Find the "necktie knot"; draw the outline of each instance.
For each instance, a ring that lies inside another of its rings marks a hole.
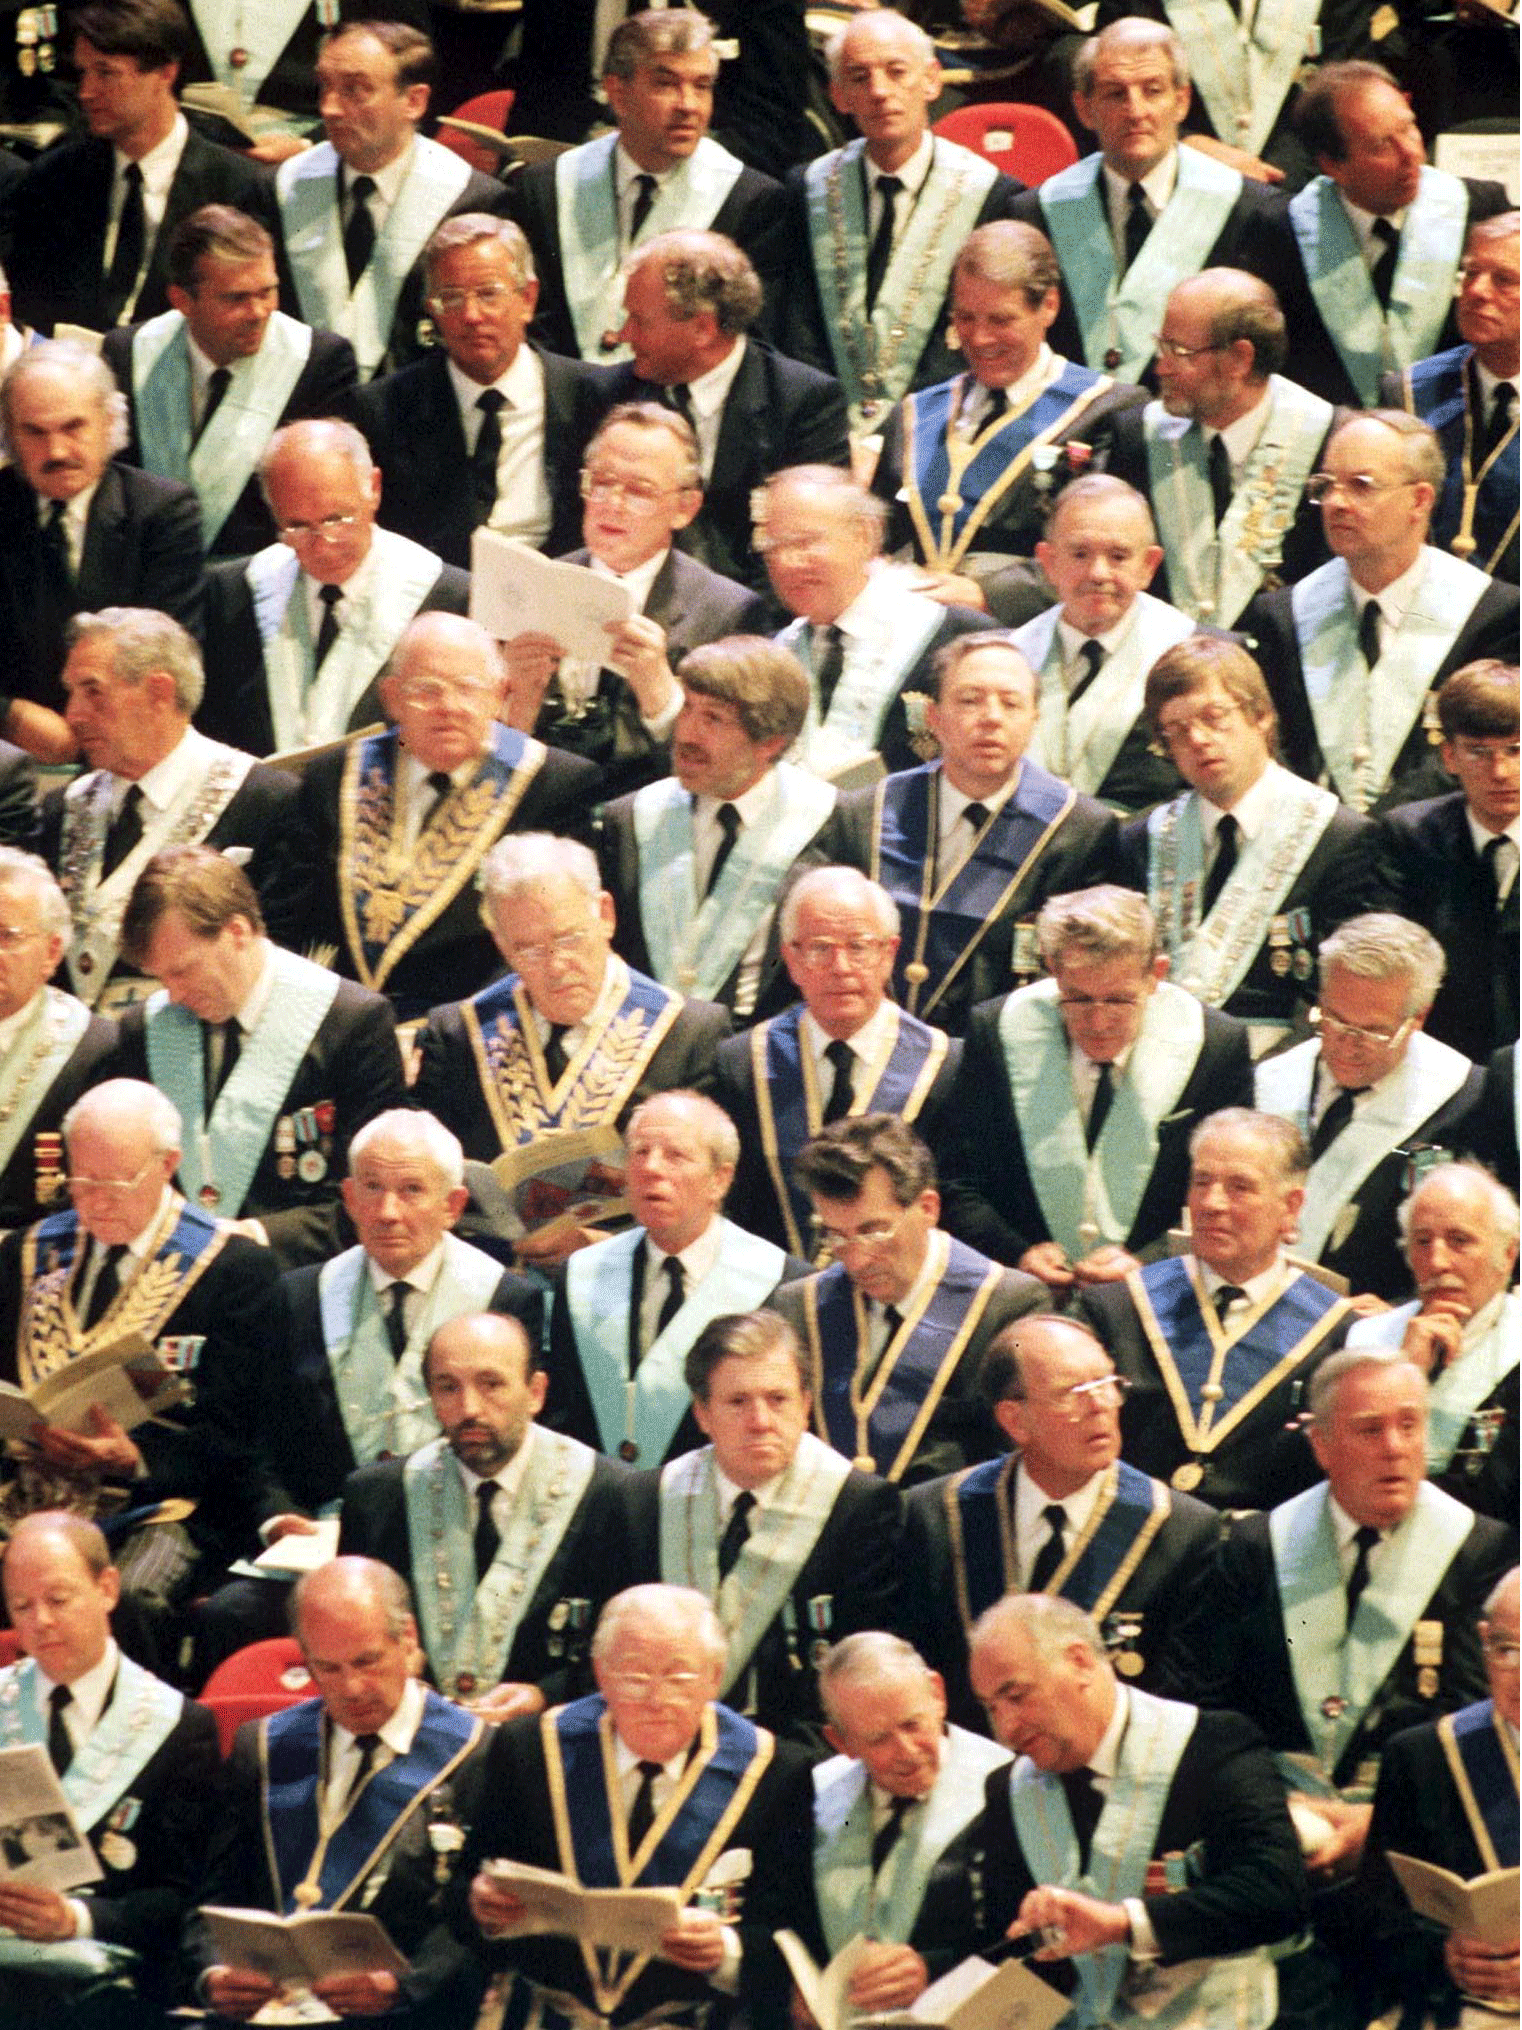
[[[854,1067],[854,1054],[849,1043],[842,1039],[832,1039],[825,1047],[824,1055],[833,1068],[832,1089],[827,1098],[822,1117],[825,1124],[844,1118],[849,1114],[854,1095],[853,1073]]]
[[[484,416],[496,416],[506,405],[506,398],[499,388],[492,387],[484,390],[476,399],[474,406]]]
[[[1212,1301],[1219,1321],[1224,1324],[1228,1313],[1234,1305],[1244,1301],[1247,1293],[1242,1287],[1229,1283],[1222,1283],[1214,1292]]]
[[[976,834],[988,821],[990,813],[988,805],[975,800],[970,802],[964,807],[963,818]]]
[[[351,196],[357,202],[367,203],[377,188],[374,178],[367,174],[362,173],[352,179],[350,186]]]
[[[1069,706],[1075,705],[1096,679],[1105,660],[1105,648],[1097,638],[1089,638],[1084,641],[1077,653],[1076,662],[1082,666],[1070,689]]]
[[[911,1797],[895,1796],[889,1799],[887,1815],[874,1834],[871,1852],[871,1866],[874,1876],[880,1872],[902,1832],[905,1816],[918,1800]]]
[[[1049,1534],[1045,1542],[1040,1545],[1032,1565],[1027,1590],[1033,1592],[1043,1591],[1061,1562],[1065,1553],[1066,1510],[1060,1502],[1044,1505],[1041,1514],[1048,1527]]]
[[[683,418],[690,426],[694,426],[694,414],[690,386],[686,383],[671,383],[664,390],[664,405]]]
[[[743,1489],[736,1497],[718,1547],[718,1574],[721,1581],[726,1579],[738,1561],[750,1533],[750,1515],[756,1504],[755,1493]]]
[[[715,814],[715,821],[719,830],[720,838],[710,870],[705,890],[705,897],[713,891],[734,848],[741,825],[741,818],[737,806],[727,801],[719,805]]]

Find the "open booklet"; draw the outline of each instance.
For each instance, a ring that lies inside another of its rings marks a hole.
[[[580,565],[548,559],[517,541],[483,526],[472,535],[470,615],[498,640],[510,640],[523,632],[543,632],[558,641],[563,655],[585,659],[596,665],[607,662],[610,643],[606,628],[629,619],[634,611],[633,595],[626,586]]]
[[[868,2023],[935,2025],[937,2030],[1051,2030],[1071,2009],[1071,2002],[1016,1959],[996,1965],[974,1954],[931,1983],[907,2010],[871,2013],[854,2010],[846,1997],[855,1968],[871,1941],[858,1933],[821,1969],[796,1934],[784,1929],[775,1938],[804,2001],[821,2030],[846,2030]]]
[[[1392,1851],[1386,1856],[1413,1910],[1449,1930],[1475,1937],[1490,1945],[1513,1944],[1518,1936],[1519,1869],[1515,1866],[1494,1870],[1466,1880],[1453,1872],[1414,1857]]]
[[[675,1888],[610,1889],[583,1888],[560,1873],[498,1857],[485,1863],[486,1873],[513,1890],[524,1905],[524,1916],[502,1930],[501,1936],[559,1935],[573,1937],[593,1946],[633,1953],[655,1953],[663,1935],[677,1923],[683,1907],[683,1897]]]
[[[42,1745],[31,1744],[0,1749],[0,1878],[63,1893],[103,1878],[94,1850],[81,1831],[52,1763]]]
[[[285,1917],[268,1911],[206,1905],[200,1910],[215,1963],[263,1974],[285,1990],[309,1990],[314,1981],[333,1975],[377,1970],[405,1975],[409,1964],[376,1918],[366,1913],[308,1911]]]
[[[75,1432],[87,1430],[90,1409],[97,1404],[127,1431],[181,1400],[186,1392],[184,1378],[167,1367],[153,1344],[139,1334],[131,1334],[75,1357],[26,1392],[12,1383],[0,1383],[0,1440],[25,1439],[39,1422]]]

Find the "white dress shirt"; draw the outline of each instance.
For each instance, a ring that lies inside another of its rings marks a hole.
[[[1134,179],[1118,173],[1106,162],[1100,167],[1106,209],[1118,268],[1124,257],[1125,231],[1130,206],[1129,193],[1133,180],[1141,184],[1151,217],[1155,221],[1171,199],[1178,174],[1177,148],[1171,150],[1141,178]]]
[[[132,321],[136,303],[166,211],[170,187],[177,172],[188,136],[188,125],[183,114],[177,112],[165,137],[136,161],[142,177],[142,196],[145,225],[143,261],[118,321],[121,325]],[[103,252],[103,272],[108,272],[113,261],[126,192],[126,172],[133,159],[113,146],[113,174]]]
[[[530,346],[520,345],[509,367],[490,385],[504,397],[504,406],[497,412],[501,443],[497,464],[496,499],[487,523],[492,529],[537,549],[549,534],[553,510],[545,470],[546,401],[543,364]],[[468,453],[473,453],[485,416],[475,404],[487,388],[466,375],[450,360],[447,370],[459,408]]]

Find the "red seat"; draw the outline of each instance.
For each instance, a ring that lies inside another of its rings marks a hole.
[[[446,119],[464,121],[504,135],[515,94],[511,89],[498,89],[473,96],[452,110]],[[439,143],[462,157],[473,169],[492,177],[497,176],[503,159],[501,151],[470,135],[441,122],[435,136]]]
[[[314,1695],[314,1689],[296,1641],[288,1636],[251,1643],[227,1658],[212,1672],[198,1700],[215,1715],[222,1755],[227,1754],[241,1722],[283,1710]]]
[[[4,1667],[16,1661],[20,1653],[19,1637],[13,1628],[0,1629],[0,1667]]]
[[[983,155],[998,169],[1033,187],[1078,160],[1078,149],[1069,131],[1055,114],[1043,107],[1012,102],[994,102],[962,106],[934,123],[935,133]]]

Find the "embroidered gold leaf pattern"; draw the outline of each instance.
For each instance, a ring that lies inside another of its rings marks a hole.
[[[519,1029],[500,1014],[483,1039],[488,1063],[505,1118],[516,1127],[519,1143],[549,1129],[569,1130],[604,1125],[616,1115],[629,1075],[644,1053],[648,1029],[647,1018],[636,1009],[615,1017],[603,1030],[596,1047],[556,1116],[546,1108],[536,1082],[528,1050]]]
[[[71,1273],[67,1267],[54,1268],[34,1278],[23,1316],[23,1343],[27,1358],[22,1384],[30,1386],[63,1368],[75,1356],[135,1333],[153,1339],[179,1300],[183,1283],[184,1258],[176,1253],[149,1261],[90,1331],[81,1337],[71,1329],[65,1301]]]
[[[376,767],[368,771],[356,795],[353,863],[355,892],[361,899],[365,943],[384,946],[414,911],[431,898],[447,875],[479,846],[481,832],[497,800],[500,786],[488,775],[452,793],[407,855],[395,827],[393,785],[385,769]]]

